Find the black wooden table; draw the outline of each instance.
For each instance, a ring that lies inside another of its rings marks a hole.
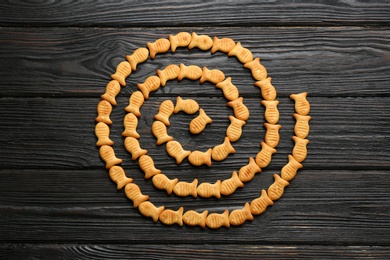
[[[303,1],[184,1],[122,1],[115,3],[100,1],[1,1],[0,6],[0,219],[0,259],[109,259],[214,258],[328,258],[390,258],[390,8],[387,1]],[[150,128],[160,103],[167,99],[174,100],[178,95],[196,100],[214,121],[202,134],[193,137],[188,131],[188,124],[193,117],[182,113],[172,116],[169,132],[188,149],[204,150],[222,142],[231,112],[221,92],[210,83],[186,80],[169,82],[165,87],[153,92],[142,108],[138,130],[141,135],[140,142],[167,176],[185,181],[197,178],[203,182],[212,182],[229,177],[259,151],[259,144],[264,135],[264,107],[260,104],[261,96],[249,71],[235,58],[222,53],[180,48],[174,53],[158,54],[156,58],[139,65],[127,80],[127,86],[122,88],[112,113],[111,135],[117,156],[123,159],[122,166],[155,204],[177,209],[181,206],[199,211],[221,212],[241,208],[245,202],[257,197],[273,182],[273,173],[279,173],[293,147],[294,103],[288,96],[293,93],[307,92],[311,107],[311,131],[309,136],[308,155],[296,177],[285,190],[283,197],[261,215],[241,226],[215,230],[175,225],[167,226],[142,216],[110,179],[99,154],[94,131],[97,105],[116,66],[136,49],[156,40],[182,31],[233,39],[252,51],[254,57],[260,57],[278,93],[281,130],[281,140],[269,166],[233,194],[220,199],[180,198],[155,189],[123,147],[123,119],[130,94],[137,90],[137,85],[169,64],[192,64],[221,70],[234,81],[251,113],[240,140],[233,144],[237,152],[222,162],[216,162],[210,167],[192,167],[186,160],[179,166],[166,154],[164,146],[156,146]]]

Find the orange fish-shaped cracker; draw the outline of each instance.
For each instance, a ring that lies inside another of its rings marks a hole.
[[[175,211],[168,209],[164,210],[159,216],[159,220],[164,224],[169,225],[177,224],[182,227],[183,223],[182,217],[184,209],[185,208],[181,207],[176,211]]]
[[[168,195],[170,195],[172,192],[175,185],[177,184],[178,180],[177,178],[171,180],[164,174],[160,173],[160,174],[154,176],[152,180],[154,186],[159,189],[164,190],[166,190]]]
[[[174,52],[175,52],[176,48],[179,47],[186,47],[190,44],[191,40],[191,34],[190,34],[187,32],[179,32],[179,33],[173,36],[174,35],[169,35],[169,39],[171,46],[171,51]]]
[[[119,63],[116,69],[115,75],[114,73],[113,75],[112,73],[111,78],[118,81],[122,86],[126,86],[126,81],[125,83],[126,78],[130,75],[132,71],[131,68],[130,63],[126,61],[123,61]]]
[[[221,182],[222,181],[218,180],[214,184],[206,183],[205,182],[201,184],[197,187],[197,191],[198,195],[204,198],[209,198],[213,196],[217,198],[221,198],[220,189]]]
[[[211,51],[212,55],[213,54],[217,51],[221,51],[227,53],[231,51],[235,46],[235,42],[230,38],[225,38],[219,39],[218,37],[214,36],[213,41],[213,45]]]
[[[173,141],[173,137],[168,135],[166,126],[163,122],[159,121],[154,121],[152,125],[152,131],[153,135],[157,138],[156,144],[159,145],[160,145],[169,141]]]
[[[133,207],[136,208],[143,202],[148,200],[149,198],[149,196],[148,195],[144,195],[142,194],[140,189],[139,186],[133,183],[130,183],[126,185],[125,190],[125,194],[127,198],[133,201]]]
[[[141,136],[137,133],[136,129],[138,125],[138,118],[132,113],[128,113],[124,118],[123,124],[125,128],[126,129],[122,132],[122,136],[127,137],[131,137],[138,138]]]
[[[212,123],[212,119],[208,116],[202,108],[200,108],[199,111],[199,115],[191,121],[189,125],[189,129],[192,134],[198,134],[202,132],[205,128],[207,124],[211,124]]]
[[[263,189],[260,197],[253,200],[252,201],[250,204],[250,208],[252,215],[259,215],[263,213],[266,209],[269,205],[270,206],[274,205],[274,203],[268,196],[267,192]]]
[[[221,144],[214,147],[212,151],[212,156],[213,160],[217,161],[221,161],[227,158],[228,155],[236,152],[232,145],[231,145],[230,141],[228,137],[225,137],[224,141],[225,142]]]
[[[231,51],[229,51],[228,56],[236,56],[239,61],[244,64],[249,62],[253,60],[253,55],[250,50],[247,49],[243,47],[242,46],[240,42],[239,41]]]
[[[276,124],[279,120],[279,112],[277,108],[277,106],[279,103],[279,101],[277,100],[272,101],[262,100],[261,103],[264,107],[265,105],[265,111],[264,115],[267,122],[271,124]]]
[[[197,47],[202,50],[207,50],[211,48],[213,44],[213,41],[209,36],[205,35],[197,35],[194,31],[191,36],[191,41],[189,45],[188,46],[189,49],[194,49],[192,48]]]
[[[244,67],[250,69],[253,77],[256,80],[263,80],[267,78],[267,72],[265,67],[261,64],[260,63],[260,57],[259,59],[258,57],[253,60],[249,62],[244,64]]]
[[[116,166],[112,166],[109,170],[109,175],[112,181],[116,183],[117,185],[117,190],[119,190],[123,188],[125,186],[133,181],[133,179],[127,177],[123,168],[115,165]]]
[[[160,78],[157,76],[150,76],[141,84],[137,84],[138,87],[141,91],[144,96],[145,99],[148,99],[149,97],[150,92],[155,91],[160,87]]]
[[[159,218],[159,215],[164,211],[165,207],[163,206],[158,207],[158,208],[152,203],[148,201],[145,201],[141,203],[138,208],[141,214],[146,217],[151,217],[155,223],[156,222],[157,222]]]
[[[284,180],[289,181],[290,181],[296,176],[298,169],[300,169],[303,167],[302,164],[301,164],[295,160],[295,159],[292,155],[288,155],[288,163],[282,168],[281,172],[281,176]]]
[[[117,158],[115,155],[115,153],[112,147],[107,145],[102,145],[99,150],[100,157],[106,162],[106,169],[110,169],[114,165],[122,163],[122,159]]]
[[[283,194],[284,192],[284,188],[289,185],[289,182],[286,181],[281,178],[278,174],[274,174],[274,178],[275,180],[273,184],[268,188],[268,195],[270,199],[274,201],[279,199]]]
[[[250,114],[248,109],[243,103],[243,97],[238,98],[238,99],[228,102],[227,105],[233,108],[234,114],[235,117],[241,120],[242,120],[246,121],[249,117],[249,113]]]
[[[182,218],[184,223],[189,226],[200,226],[201,228],[205,228],[206,224],[206,218],[208,214],[208,212],[207,210],[203,211],[205,212],[199,213],[193,210],[189,210],[183,214],[183,218]]]
[[[191,65],[187,66],[183,64],[180,64],[180,71],[178,77],[176,78],[180,81],[185,78],[187,78],[191,80],[196,80],[202,77],[202,69],[199,67],[195,65]]]
[[[191,152],[191,153],[188,157],[189,162],[193,165],[196,166],[200,166],[204,164],[205,164],[210,167],[212,163],[211,160],[212,149],[210,147],[206,152],[196,151]]]
[[[199,105],[198,104],[195,100],[191,99],[183,99],[179,96],[178,96],[176,101],[176,105],[174,109],[174,113],[176,114],[181,111],[182,111],[188,114],[192,114],[196,113],[199,109]]]
[[[216,84],[216,87],[222,90],[225,97],[227,99],[231,101],[238,99],[239,95],[239,92],[236,86],[232,84],[230,76],[223,81]]]
[[[108,125],[102,122],[100,122],[96,124],[95,129],[95,135],[97,136],[98,140],[96,144],[96,146],[108,145],[112,145],[115,143],[109,138],[110,130],[110,129]]]
[[[148,179],[153,176],[161,173],[161,170],[157,169],[154,164],[154,160],[150,156],[146,155],[142,155],[139,159],[139,165],[141,169],[142,170],[143,170],[145,174],[143,178]]]
[[[233,194],[237,188],[242,187],[244,187],[244,185],[241,180],[240,180],[236,171],[234,171],[231,178],[224,180],[221,184],[220,190],[221,194],[227,196]]]
[[[276,149],[268,145],[264,142],[261,142],[261,149],[259,153],[257,154],[255,159],[256,163],[260,168],[264,168],[268,166],[271,161],[271,158],[274,153],[276,153]]]
[[[127,60],[130,64],[132,70],[135,71],[138,64],[145,62],[148,59],[149,55],[149,50],[146,48],[142,47],[135,50],[132,55],[127,55],[126,58]]]
[[[294,132],[297,137],[301,138],[305,138],[308,136],[310,128],[309,123],[310,118],[311,120],[311,116],[305,116],[295,113],[293,115],[296,120],[296,122],[294,128]]]
[[[110,118],[110,115],[112,111],[112,107],[110,103],[109,102],[105,100],[101,100],[98,104],[97,107],[97,111],[98,115],[96,118],[96,122],[103,122],[110,125],[112,122]]]
[[[293,149],[292,154],[294,158],[297,162],[301,162],[306,159],[307,153],[307,145],[309,144],[309,140],[307,139],[300,138],[296,136],[293,136],[292,139],[294,140],[295,144]]]
[[[176,195],[179,196],[183,197],[191,195],[195,198],[197,197],[197,188],[198,180],[196,179],[194,179],[192,183],[184,182],[179,182],[175,185],[173,190]]]
[[[255,81],[254,85],[260,88],[263,99],[270,101],[272,101],[276,99],[277,93],[275,88],[271,83],[272,78],[270,77],[267,78],[256,82]]]
[[[212,213],[207,216],[206,220],[206,224],[208,228],[215,229],[219,228],[223,226],[224,226],[228,228],[230,227],[229,216],[229,210],[226,209],[223,213],[220,214],[216,213]]]
[[[236,226],[242,225],[244,222],[248,220],[251,221],[254,219],[253,215],[251,214],[250,207],[249,203],[245,203],[244,207],[241,209],[237,209],[232,211],[229,216],[229,221],[231,225]]]
[[[112,105],[116,105],[117,103],[115,98],[119,93],[121,89],[121,87],[118,81],[116,80],[111,80],[106,86],[106,90],[104,94],[100,96],[102,97],[101,98],[106,100],[112,104]]]
[[[243,182],[247,182],[253,179],[256,173],[261,172],[261,168],[257,165],[254,159],[255,158],[250,157],[249,159],[249,163],[241,168],[239,171],[238,175],[239,179]]]
[[[154,59],[157,53],[163,53],[167,52],[170,48],[170,42],[169,40],[164,38],[161,38],[152,43],[148,42],[147,45],[148,49],[149,48],[150,56],[153,60]]]
[[[280,139],[279,130],[281,127],[282,126],[278,124],[274,124],[264,123],[264,125],[266,129],[266,131],[264,139],[267,144],[268,145],[273,148],[275,148],[279,143]]]
[[[141,91],[136,91],[132,93],[129,99],[129,104],[125,109],[126,112],[132,113],[138,117],[140,117],[141,116],[140,109],[143,104],[145,99]]]
[[[291,94],[290,97],[292,99],[295,101],[295,111],[299,114],[303,116],[305,116],[309,114],[310,110],[310,104],[306,98],[308,94],[307,92],[301,92],[303,93],[295,94]]]
[[[246,123],[246,121],[238,119],[233,116],[229,116],[230,122],[231,122],[226,131],[226,136],[229,138],[230,142],[236,142],[241,137],[242,133],[242,128]]]
[[[225,78],[225,76],[223,72],[219,70],[216,69],[210,70],[206,67],[203,67],[202,74],[202,75],[199,81],[202,85],[205,81],[208,81],[215,84],[222,82]]]
[[[172,101],[170,100],[166,100],[162,102],[159,107],[159,112],[154,117],[155,120],[158,120],[162,122],[167,126],[170,126],[170,122],[169,119],[170,117],[173,113],[174,109],[174,105]]]
[[[161,83],[161,84],[163,87],[165,86],[167,81],[170,80],[176,79],[178,77],[180,70],[179,66],[175,65],[176,64],[173,64],[169,65],[162,70],[157,70],[157,74],[160,79]]]
[[[125,148],[132,156],[132,160],[136,160],[137,159],[141,156],[147,154],[147,150],[143,149],[141,149],[139,142],[136,138],[132,137],[126,137],[124,143]]]
[[[191,154],[191,151],[185,150],[184,150],[179,142],[175,141],[169,141],[166,145],[166,150],[170,156],[176,159],[176,163],[179,164],[187,157]]]

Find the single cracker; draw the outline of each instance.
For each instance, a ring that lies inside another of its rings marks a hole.
[[[141,91],[136,91],[132,93],[129,99],[129,104],[125,109],[126,112],[132,113],[138,117],[140,117],[141,116],[140,109],[141,108],[143,104],[145,99]]]
[[[150,92],[158,90],[158,89],[160,86],[160,78],[157,76],[150,76],[143,82],[145,83],[137,84],[138,87],[141,91],[144,96],[145,99],[148,99],[149,97]]]
[[[100,96],[102,97],[101,98],[106,100],[112,104],[112,105],[116,105],[117,103],[115,98],[119,93],[121,89],[121,87],[118,81],[116,80],[111,80],[106,86],[106,90],[104,94]]]
[[[185,78],[187,78],[191,80],[198,80],[202,75],[202,69],[199,67],[195,65],[191,65],[187,66],[182,63],[181,65],[180,63],[180,71],[178,77],[176,78],[180,81]]]
[[[241,180],[240,180],[236,171],[234,171],[231,178],[224,180],[221,184],[220,190],[221,194],[227,196],[233,194],[237,188],[242,187],[244,187],[244,185]]]
[[[218,180],[213,184],[208,183],[204,183],[200,184],[197,188],[197,191],[198,195],[204,198],[209,198],[213,196],[219,199],[221,197],[220,188],[221,182],[222,181]]]
[[[131,74],[132,70],[129,62],[125,61],[123,61],[119,63],[116,69],[115,75],[114,73],[113,75],[112,73],[111,78],[118,81],[122,86],[126,86],[126,82],[125,81],[127,77]]]
[[[132,70],[135,71],[138,64],[145,62],[148,59],[149,55],[149,50],[146,48],[142,47],[135,50],[132,55],[128,55],[127,54],[126,59],[130,64]]]
[[[102,122],[107,124],[111,126],[112,122],[110,118],[110,115],[112,111],[112,106],[109,102],[105,100],[101,100],[98,104],[97,107],[97,111],[98,115],[95,120],[97,122]]]
[[[277,93],[275,88],[271,83],[272,78],[270,77],[267,78],[259,81],[255,81],[254,85],[260,88],[262,97],[266,100],[271,101],[276,99]]]
[[[99,150],[100,157],[106,162],[106,169],[110,169],[114,165],[122,163],[122,159],[117,158],[115,155],[115,153],[112,147],[107,145],[102,145]]]
[[[152,179],[153,185],[157,188],[162,190],[166,190],[168,195],[170,195],[172,192],[175,185],[177,184],[178,180],[177,178],[170,180],[165,174],[159,173],[161,174],[155,175]]]
[[[177,196],[183,197],[191,195],[195,198],[197,197],[197,188],[198,180],[194,178],[193,182],[189,183],[190,182],[179,182],[174,186],[173,191]]]
[[[209,148],[206,152],[196,151],[191,152],[191,153],[188,157],[189,162],[193,165],[196,166],[200,166],[204,164],[210,167],[212,163],[211,164],[211,160],[212,148]]]
[[[229,116],[229,118],[230,122],[231,122],[226,131],[226,136],[229,138],[230,142],[236,142],[241,137],[242,133],[242,128],[246,123],[247,122],[239,119],[238,119],[233,116]]]
[[[253,179],[256,173],[257,173],[261,172],[261,168],[257,165],[255,159],[252,157],[249,158],[249,163],[246,165],[240,168],[238,175],[239,179],[243,182],[247,182]]]
[[[281,129],[281,125],[277,124],[274,124],[264,123],[264,127],[266,128],[266,131],[264,139],[268,146],[275,148],[279,143],[280,139],[280,137],[279,130]]]
[[[254,79],[259,81],[267,78],[267,71],[265,67],[260,63],[260,58],[258,57],[253,60],[244,64],[244,67],[250,69],[253,77]]]
[[[243,224],[244,222],[248,220],[251,221],[254,219],[253,215],[251,214],[250,207],[249,203],[245,203],[244,207],[241,209],[237,209],[232,211],[229,215],[229,223],[234,226],[238,226]]]
[[[306,138],[308,135],[310,130],[309,121],[312,118],[309,115],[305,116],[295,113],[293,115],[296,121],[294,128],[294,132],[297,137],[302,138]]]
[[[179,142],[175,141],[168,141],[166,145],[166,150],[170,156],[176,159],[176,163],[179,164],[187,157],[191,154],[191,151],[185,150],[184,150]]]
[[[147,45],[148,49],[149,48],[150,56],[153,60],[154,59],[157,53],[163,53],[167,52],[170,48],[170,42],[169,40],[164,38],[161,38],[152,43],[148,42]]]
[[[290,97],[292,99],[295,101],[295,111],[299,114],[303,116],[305,116],[309,114],[310,110],[310,104],[306,98],[308,94],[307,92],[301,92],[303,93],[295,94],[291,94]]]
[[[175,52],[177,47],[186,47],[190,44],[191,40],[191,34],[190,34],[187,32],[179,32],[178,34],[174,35],[169,35],[169,39],[171,47],[171,51],[174,52]]]
[[[279,105],[279,101],[277,100],[272,101],[262,100],[261,103],[265,108],[265,111],[264,116],[267,122],[271,124],[276,124],[279,120],[279,111],[277,108],[278,103]]]
[[[178,76],[180,72],[180,69],[178,65],[172,64],[170,65],[169,65],[162,70],[157,69],[157,74],[160,79],[161,83],[161,86],[165,86],[167,81],[170,80],[176,79]]]
[[[219,70],[216,69],[210,70],[206,67],[203,67],[202,74],[202,75],[199,81],[202,85],[205,81],[208,81],[215,84],[222,82],[225,78],[225,76],[223,72]]]
[[[173,112],[176,114],[181,111],[182,111],[188,114],[192,114],[196,113],[199,109],[199,105],[198,104],[195,100],[191,99],[183,99],[179,96],[178,96],[176,101],[176,105]]]
[[[150,196],[142,194],[140,189],[139,186],[133,183],[130,183],[126,185],[125,190],[125,194],[127,198],[133,201],[133,207],[136,208],[143,202],[148,200]]]
[[[167,126],[170,126],[170,122],[169,119],[170,117],[173,113],[174,109],[174,105],[172,101],[170,100],[166,100],[162,102],[159,107],[159,112],[154,117],[155,120],[158,120],[162,122]]]
[[[274,203],[268,196],[267,192],[263,189],[261,192],[261,196],[260,197],[253,200],[252,201],[250,204],[250,208],[252,215],[259,215],[263,213],[266,209],[269,205],[270,206],[274,205]]]
[[[183,214],[183,218],[182,218],[184,223],[189,226],[200,226],[201,228],[205,228],[206,226],[206,218],[208,214],[208,210],[203,211],[205,212],[199,213],[193,210],[189,210]]]
[[[268,189],[268,195],[270,199],[274,201],[280,199],[284,192],[284,188],[289,185],[289,182],[286,181],[281,178],[278,174],[274,174],[274,178],[275,180],[273,184],[272,183]]]
[[[248,109],[243,103],[243,97],[239,97],[238,99],[228,102],[227,105],[233,108],[234,114],[235,117],[241,120],[242,120],[246,121],[249,117],[250,114]]]
[[[164,224],[169,225],[177,224],[182,227],[183,223],[182,217],[184,209],[185,208],[181,207],[176,211],[175,211],[168,209],[164,210],[159,216],[159,220]]]
[[[189,125],[189,129],[192,134],[198,134],[202,132],[205,128],[207,124],[211,124],[212,123],[212,119],[208,116],[202,108],[200,108],[199,111],[199,115],[191,121]]]
[[[232,84],[230,76],[223,81],[216,84],[216,87],[222,90],[225,97],[227,99],[231,101],[235,100],[239,98],[239,92],[236,86]]]
[[[276,149],[275,149],[264,142],[261,142],[261,149],[259,153],[257,154],[255,159],[256,163],[260,168],[264,168],[268,166],[270,164],[272,155],[275,153],[276,153]]]
[[[112,181],[116,183],[117,185],[117,190],[119,190],[126,186],[128,184],[133,182],[133,179],[127,177],[123,168],[115,165],[116,166],[112,166],[109,170],[109,175]]]
[[[307,156],[307,145],[309,144],[309,140],[307,139],[300,138],[296,136],[293,136],[292,138],[295,143],[292,153],[293,156],[297,162],[301,162],[304,161]]]
[[[159,121],[154,121],[152,125],[152,131],[153,135],[157,138],[156,144],[159,145],[173,140],[174,139],[173,137],[168,135],[166,126],[163,122]]]
[[[98,139],[97,143],[96,141],[96,146],[109,145],[111,146],[115,143],[109,138],[110,130],[109,126],[106,123],[100,122],[96,124],[95,129],[95,134]]]
[[[132,160],[136,160],[137,159],[141,156],[147,154],[147,150],[141,148],[139,142],[136,138],[132,137],[126,137],[124,143],[125,148],[132,156]]]
[[[221,161],[227,158],[228,155],[236,152],[233,146],[232,146],[228,137],[225,137],[223,143],[214,147],[212,151],[212,159],[216,161]]]
[[[214,36],[213,41],[213,45],[211,51],[212,55],[213,54],[217,51],[221,51],[227,53],[231,51],[235,46],[235,41],[230,38],[225,38],[219,39],[218,37]]]
[[[138,125],[138,118],[132,113],[128,113],[124,118],[123,124],[125,128],[126,129],[122,132],[122,136],[127,137],[141,138],[140,137],[140,136],[136,130],[136,129]]]
[[[192,48],[197,47],[202,50],[207,50],[211,48],[213,44],[213,41],[209,36],[205,35],[197,35],[194,31],[191,36],[191,41],[189,45],[188,46],[189,49],[194,49]]]
[[[229,51],[228,56],[236,56],[239,61],[244,64],[249,62],[253,60],[253,56],[252,52],[248,49],[243,47],[242,46],[240,42],[239,41],[231,51]]]
[[[148,179],[153,176],[157,175],[161,173],[161,170],[156,168],[154,164],[154,160],[149,156],[145,154],[139,157],[139,161],[138,162],[141,169],[142,170],[143,170],[145,174],[143,178]]]
[[[284,180],[289,181],[290,181],[295,178],[295,177],[299,168],[300,169],[304,166],[298,162],[296,160],[292,155],[288,155],[288,162],[281,170],[281,176]]]
[[[226,209],[223,213],[220,214],[216,213],[212,213],[208,215],[206,219],[206,223],[207,227],[213,229],[217,229],[223,226],[224,226],[228,228],[230,227],[229,216],[229,210]]]
[[[163,206],[161,206],[157,208],[154,204],[148,201],[145,201],[141,203],[138,208],[140,213],[144,216],[147,217],[151,217],[155,223],[156,222],[157,222],[159,218],[159,215],[164,211],[165,207]]]

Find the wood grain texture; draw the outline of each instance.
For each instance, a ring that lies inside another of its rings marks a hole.
[[[390,66],[388,61],[390,52],[389,27],[380,28],[348,27],[319,28],[315,27],[278,27],[222,28],[192,28],[154,29],[137,28],[115,29],[89,28],[0,28],[0,39],[2,46],[0,50],[0,74],[1,80],[0,96],[49,97],[98,97],[114,72],[117,65],[136,49],[156,40],[181,31],[195,31],[200,34],[222,37],[230,37],[252,51],[255,57],[260,57],[262,64],[266,67],[279,96],[288,96],[294,88],[296,92],[307,91],[313,96],[326,96],[330,97],[349,96],[389,96],[388,85],[390,78]],[[156,70],[163,68],[171,63],[204,66],[221,69],[239,87],[241,96],[248,97],[258,93],[258,88],[253,86],[254,81],[249,70],[244,68],[235,57],[229,57],[220,51],[214,54],[196,49],[190,51],[185,48],[179,48],[175,53],[158,54],[154,60],[150,59],[138,67],[127,80],[128,87],[122,89],[122,94],[133,91],[137,83],[143,82],[147,76],[156,74]],[[175,90],[182,88],[183,83],[169,80],[168,88],[160,88],[158,95],[170,96],[179,93]],[[193,88],[191,94],[209,96],[215,94],[206,88]]]
[[[300,25],[304,24],[319,25],[378,25],[389,24],[390,3],[383,1],[320,1],[289,1],[281,0],[263,1],[247,0],[238,2],[234,1],[189,1],[181,2],[169,0],[159,1],[118,1],[114,2],[98,1],[85,1],[81,2],[67,1],[46,1],[37,2],[13,1],[2,1],[0,8],[3,14],[0,20],[0,26],[100,26],[123,27],[140,26],[145,27],[156,26],[160,27],[167,26],[241,26]]]

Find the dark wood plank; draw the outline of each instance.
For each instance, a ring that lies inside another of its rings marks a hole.
[[[42,1],[33,3],[21,1],[2,1],[0,8],[2,15],[0,19],[0,26],[109,26],[116,27],[145,26],[216,26],[259,26],[280,25],[284,26],[308,24],[315,25],[374,25],[389,24],[390,4],[385,1],[372,1],[368,2],[356,1],[323,1],[319,2],[311,1],[300,2],[292,1],[260,1],[249,0],[237,2],[233,1],[200,1],[180,2],[169,0],[163,1],[119,1],[107,3],[106,1],[83,2],[61,1]]]
[[[205,243],[244,245],[251,244],[264,245],[276,243],[280,245],[295,245],[390,246],[388,236],[390,229],[389,217],[390,201],[388,194],[390,187],[390,179],[387,171],[374,171],[312,170],[305,168],[300,170],[296,177],[285,190],[284,196],[263,214],[239,227],[224,228],[216,230],[162,225],[140,215],[121,191],[117,192],[115,184],[111,182],[105,170],[73,170],[69,171],[45,170],[0,170],[0,209],[1,215],[0,232],[0,242],[5,243],[47,242],[70,243],[77,241],[81,243],[128,243],[145,244],[149,243],[168,244],[197,244],[201,245]],[[162,205],[175,210],[180,206],[201,211],[207,209],[211,212],[221,212],[227,208],[231,210],[243,207],[244,203],[258,197],[262,188],[266,188],[272,180],[272,171],[265,171],[256,177],[233,195],[219,199],[179,198],[174,195],[169,196],[153,187],[150,180],[144,181],[142,175],[128,168],[128,173],[141,188],[144,193],[150,195],[150,200],[157,205]],[[211,176],[215,180],[219,176]]]
[[[94,133],[97,99],[73,98],[66,99],[36,98],[3,98],[0,103],[0,119],[2,123],[0,131],[3,140],[0,152],[0,168],[77,168],[102,167],[103,163],[99,157]],[[306,167],[318,169],[336,169],[340,167],[351,169],[388,169],[390,161],[390,153],[387,141],[390,135],[389,128],[390,98],[322,98],[308,97],[313,107],[310,113],[312,117],[309,150],[309,155],[305,163]],[[226,100],[222,98],[199,97],[195,98],[214,121],[202,134],[194,136],[188,132],[189,121],[196,116],[181,114],[172,116],[172,124],[168,131],[188,149],[192,150],[196,149],[203,150],[222,143],[229,122],[228,115],[232,114],[232,110],[226,106]],[[247,163],[248,157],[258,154],[260,141],[264,140],[263,116],[264,110],[260,104],[260,98],[245,98],[244,102],[251,112],[251,116],[244,128],[242,138],[233,145],[238,152],[223,162],[216,162],[215,167],[231,167],[236,168]],[[165,99],[153,97],[145,103],[141,110],[143,114],[139,121],[138,131],[141,135],[140,144],[155,158],[156,164],[166,168],[166,161],[173,163],[173,159],[166,154],[164,145],[160,146],[155,145],[156,138],[151,134],[151,126],[154,120],[153,115],[157,114],[159,104]],[[279,108],[281,116],[279,123],[283,126],[280,132],[281,140],[271,166],[280,166],[284,164],[293,147],[292,135],[295,121],[292,116],[294,112],[293,101],[286,98],[280,98]],[[114,141],[117,156],[124,159],[124,165],[136,165],[124,149],[121,135],[123,128],[124,107],[128,105],[128,97],[120,97],[118,107],[114,108],[112,116],[114,123],[111,129],[111,137]],[[182,166],[192,169],[186,161]]]
[[[273,83],[278,90],[279,96],[286,97],[294,90],[298,92],[307,91],[313,96],[389,96],[388,85],[390,78],[388,58],[390,51],[389,28],[337,27],[328,28],[298,27],[289,28],[281,27],[264,28],[260,27],[242,28],[192,28],[155,29],[135,28],[130,29],[74,28],[0,28],[0,39],[2,46],[0,50],[0,96],[79,97],[99,97],[119,62],[136,49],[156,40],[181,31],[194,31],[212,36],[230,37],[252,51],[255,57],[259,57],[273,79]],[[242,67],[235,57],[229,57],[220,51],[214,54],[194,49],[190,51],[184,48],[172,53],[162,54],[138,67],[127,80],[128,86],[123,89],[122,94],[133,91],[137,83],[143,82],[147,76],[155,75],[156,71],[172,63],[194,64],[223,70],[226,75],[231,76],[245,98],[258,93],[258,88],[253,86],[253,80],[249,70]],[[161,88],[157,95],[169,96],[176,95],[185,82],[170,81],[166,88]],[[193,88],[191,94],[207,96],[212,95],[207,88]]]
[[[0,255],[4,259],[26,259],[26,255],[31,258],[70,259],[85,259],[89,260],[98,259],[152,259],[156,258],[173,259],[181,258],[190,259],[227,259],[247,257],[251,259],[258,259],[315,258],[335,258],[340,259],[363,258],[385,259],[389,257],[390,253],[390,248],[382,246],[356,246],[352,247],[344,246],[328,246],[320,245],[316,246],[298,245],[267,245],[247,244],[239,246],[240,251],[230,245],[219,245],[211,244],[197,245],[167,244],[169,245],[137,244],[81,244],[2,244],[0,247]]]

